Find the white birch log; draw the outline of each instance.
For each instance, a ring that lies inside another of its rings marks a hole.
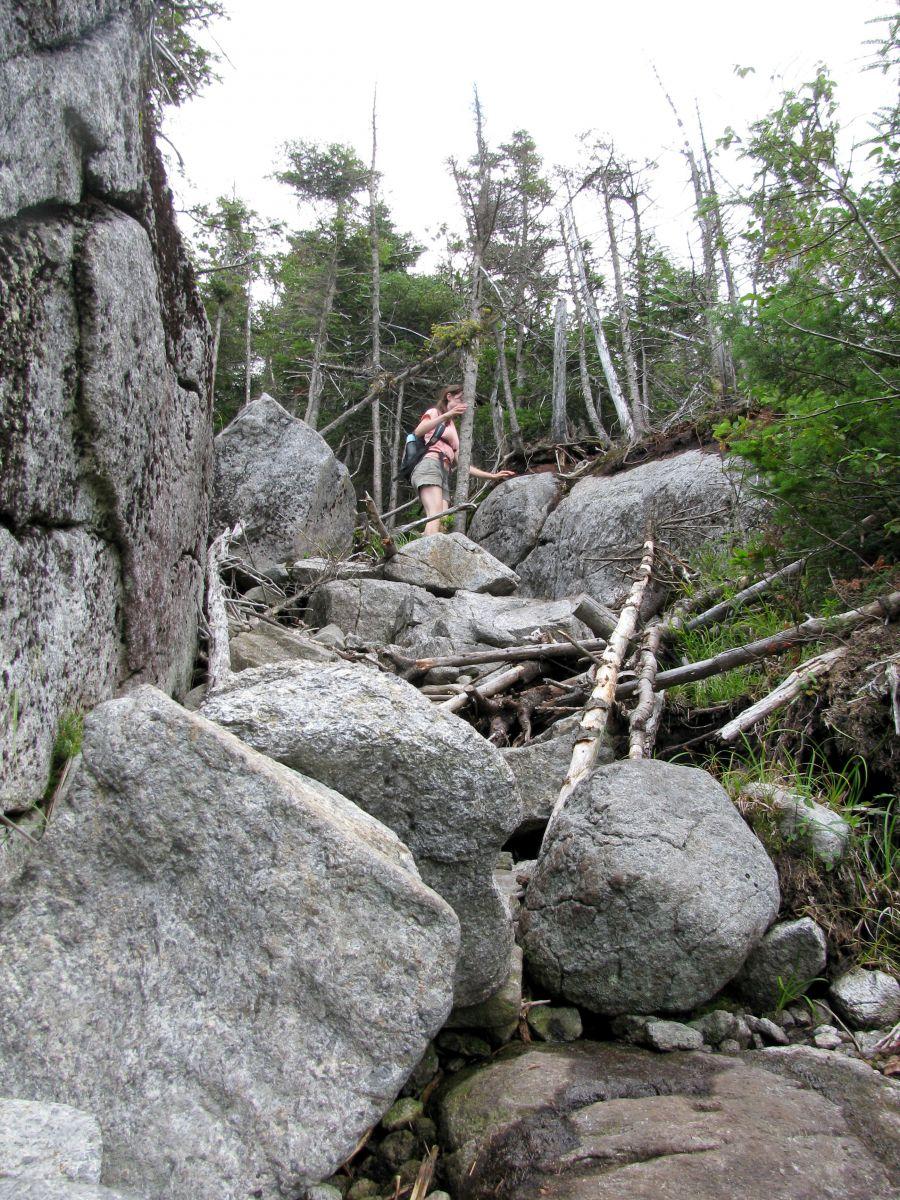
[[[584,405],[591,426],[604,449],[609,448],[611,441],[604,427],[594,400],[587,362],[583,315],[580,295],[576,282],[575,273],[564,220],[560,213],[559,222],[561,237],[566,257],[568,278],[574,304],[578,334],[579,374]]]
[[[502,693],[518,682],[529,682],[540,674],[540,665],[532,660],[493,674],[489,679],[469,688],[463,693],[438,705],[443,712],[458,712],[468,704],[470,700],[476,699],[480,696],[486,698]]]
[[[242,527],[238,525],[231,529],[224,530],[212,543],[207,552],[206,602],[208,629],[208,690],[211,692],[229,681],[233,674],[230,663],[228,623],[220,572],[222,563],[227,556],[230,543],[241,535]]]
[[[651,722],[655,716],[657,726],[664,701],[664,693],[657,693],[654,688],[658,665],[657,657],[663,636],[663,625],[658,618],[646,627],[642,640],[638,681],[638,703],[631,715],[629,726],[629,758],[635,760],[649,756],[652,751]]]
[[[569,769],[549,819],[547,831],[552,827],[575,788],[591,771],[597,760],[600,739],[607,726],[614,703],[618,676],[630,643],[637,628],[642,601],[649,581],[652,575],[655,546],[654,537],[648,536],[644,546],[644,553],[628,598],[620,614],[618,622],[602,655],[593,690],[586,704],[580,723],[580,733],[574,744]]]
[[[718,731],[717,739],[725,743],[732,742],[760,721],[794,701],[814,679],[829,672],[835,663],[847,655],[847,647],[841,646],[810,659],[788,675],[783,682],[765,697],[745,710]]]

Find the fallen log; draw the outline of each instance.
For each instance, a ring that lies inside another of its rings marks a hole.
[[[659,619],[655,619],[646,628],[642,639],[638,680],[638,703],[631,715],[629,723],[629,759],[637,760],[650,756],[664,701],[664,693],[655,691],[655,681],[658,669],[658,653],[663,637],[663,625]]]
[[[789,704],[815,679],[831,670],[834,664],[847,655],[848,647],[840,646],[810,659],[788,675],[784,681],[764,698],[749,707],[721,728],[716,735],[717,739],[726,743],[734,741],[740,734],[747,731],[761,720]]]
[[[523,663],[508,670],[504,670],[477,685],[471,685],[461,694],[438,705],[441,710],[447,712],[458,712],[474,699],[492,697],[508,689],[518,682],[530,682],[542,672],[540,664],[532,661]]]
[[[576,658],[589,657],[588,651],[603,650],[608,644],[603,638],[583,640],[580,644],[565,642],[555,642],[523,646],[522,645],[436,657],[416,659],[409,658],[393,650],[387,652],[400,670],[424,673],[435,667],[456,666],[467,666],[493,662],[515,662],[553,658]]]
[[[243,529],[240,523],[232,529],[227,529],[217,536],[210,546],[207,555],[207,569],[206,592],[208,632],[208,686],[209,692],[227,682],[232,676],[230,657],[227,615],[220,571],[231,541],[241,536]]]
[[[639,620],[641,606],[647,586],[652,574],[655,551],[655,543],[652,535],[648,535],[644,544],[643,556],[628,598],[619,616],[617,624],[603,653],[593,690],[586,704],[580,725],[580,732],[574,744],[569,769],[549,819],[547,831],[554,825],[572,792],[589,773],[596,762],[599,750],[599,741],[608,723],[610,713],[615,702],[618,675]]]
[[[720,653],[710,658],[658,673],[655,683],[656,690],[665,690],[677,685],[696,681],[785,652],[800,644],[842,634],[866,623],[879,620],[894,621],[900,614],[900,590],[878,598],[869,604],[829,618],[813,618],[768,637]],[[623,699],[635,694],[638,689],[638,681],[628,681],[617,688],[616,699]]]

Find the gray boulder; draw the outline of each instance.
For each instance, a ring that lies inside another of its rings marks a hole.
[[[577,482],[544,522],[536,548],[515,565],[520,577],[520,595],[559,597],[585,591],[602,603],[618,609],[631,584],[623,569],[631,559],[637,567],[647,519],[652,517],[658,526],[666,522],[666,544],[678,554],[687,554],[709,540],[720,541],[748,515],[740,497],[737,471],[726,469],[717,454],[691,450],[668,458],[655,460],[608,476],[590,477]]]
[[[517,477],[501,482],[478,507],[469,527],[469,536],[507,566],[515,568],[536,545],[548,516],[562,496],[562,484],[553,473],[537,473]]]
[[[777,913],[779,894],[776,872],[764,849],[737,812],[723,788],[707,772],[653,760],[623,761],[595,770],[573,793],[546,836],[526,893],[520,920],[521,939],[529,972],[552,993],[601,1014],[686,1011],[715,995],[734,975]]]
[[[780,922],[773,926],[750,954],[733,984],[756,1011],[766,1011],[788,1002],[822,976],[827,960],[827,945],[824,931],[810,918],[806,917],[799,920]]]
[[[313,554],[346,552],[350,547],[355,520],[355,496],[348,471],[335,457],[325,440],[307,423],[292,416],[267,393],[252,402],[216,437],[212,513],[213,524],[220,529],[241,522],[252,548],[253,565],[263,572],[275,564]],[[238,543],[233,550],[240,555],[242,547]]]
[[[459,718],[436,710],[430,701],[404,680],[349,662],[326,665],[297,662],[243,672],[204,704],[202,713],[269,757],[333,787],[393,830],[411,850],[424,880],[451,904],[461,920],[462,944],[454,985],[455,1004],[464,1005],[482,1001],[499,988],[508,974],[512,928],[491,872],[498,852],[520,820],[520,803],[513,778],[495,747]]]
[[[576,714],[556,723],[532,741],[520,747],[501,748],[500,752],[515,776],[522,802],[522,821],[517,831],[518,834],[536,831],[546,825],[569,768],[574,744],[580,729],[580,716]],[[602,765],[613,761],[614,751],[609,736],[605,734],[599,747],[598,763]]]
[[[900,1020],[900,983],[892,976],[880,970],[869,970],[858,967],[842,975],[832,984],[829,994],[838,1012],[854,1029],[877,1029],[890,1027]]]
[[[0,38],[0,300],[0,564],[4,597],[0,618],[0,649],[6,696],[16,700],[16,720],[5,703],[2,722],[16,734],[2,739],[0,807],[21,806],[43,794],[57,723],[65,712],[85,710],[126,682],[151,682],[179,694],[189,687],[202,594],[211,454],[208,326],[180,238],[145,105],[148,43],[145,6],[114,0],[73,0],[52,4],[2,4]]]
[[[454,1008],[446,1024],[447,1029],[464,1028],[481,1030],[488,1034],[493,1042],[502,1043],[508,1041],[516,1033],[522,1006],[523,957],[521,948],[514,942],[510,949],[509,971],[506,979],[494,995],[478,1004]]]
[[[849,841],[851,830],[849,825],[838,813],[824,805],[818,804],[802,794],[793,793],[769,783],[750,783],[741,792],[750,799],[771,805],[780,832],[787,842],[819,859],[828,867],[834,866],[843,856]]]
[[[414,585],[439,595],[451,595],[460,590],[493,595],[508,595],[516,590],[518,576],[501,562],[462,533],[448,533],[419,538],[400,547],[395,556],[385,562],[383,574],[385,579]]]
[[[736,1058],[701,1053],[673,1053],[662,1056],[636,1047],[581,1042],[570,1045],[534,1045],[506,1054],[482,1068],[455,1076],[439,1099],[439,1123],[445,1151],[444,1164],[458,1200],[486,1200],[500,1193],[509,1200],[623,1200],[660,1199],[751,1200],[892,1200],[900,1183],[900,1088],[863,1065],[798,1048],[769,1050]]]
[[[459,923],[447,904],[422,884],[408,851],[391,832],[335,792],[262,757],[219,728],[179,707],[153,688],[97,707],[86,724],[83,759],[71,790],[15,886],[0,893],[0,1077],[9,1091],[25,1099],[71,1104],[96,1114],[104,1134],[104,1181],[174,1200],[222,1200],[222,1196],[282,1196],[329,1175],[386,1109],[449,1012]]]

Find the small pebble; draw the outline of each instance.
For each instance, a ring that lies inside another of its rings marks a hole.
[[[351,1185],[346,1194],[346,1200],[364,1200],[368,1197],[377,1195],[379,1191],[379,1185],[372,1179],[365,1177],[360,1177]]]
[[[823,1049],[834,1050],[842,1045],[842,1041],[839,1033],[835,1027],[828,1025],[818,1025],[813,1032],[813,1042],[816,1047]]]
[[[583,1031],[581,1017],[577,1008],[539,1005],[529,1009],[527,1021],[529,1027],[539,1040],[568,1042],[580,1039]]]
[[[305,1194],[305,1200],[342,1200],[342,1193],[339,1189],[328,1184],[323,1183],[312,1187],[307,1190]]]
[[[719,1043],[718,1049],[721,1054],[734,1055],[740,1054],[742,1049],[741,1045],[737,1040],[730,1038],[726,1038]]]
[[[413,1121],[413,1131],[417,1137],[424,1146],[429,1147],[435,1144],[437,1140],[437,1128],[435,1122],[430,1118],[422,1116]]]
[[[451,1200],[449,1194],[441,1190],[428,1193],[427,1200]]]
[[[773,1021],[766,1018],[757,1018],[755,1032],[761,1036],[765,1041],[779,1045],[789,1045],[789,1039],[786,1032],[778,1025]]]
[[[401,1188],[411,1187],[416,1180],[421,1165],[421,1161],[413,1158],[402,1163],[397,1173],[400,1179]]]
[[[491,1048],[488,1042],[473,1034],[450,1030],[446,1030],[438,1036],[437,1043],[439,1051],[453,1055],[461,1055],[472,1059],[485,1060],[491,1057]]]
[[[402,1163],[413,1157],[416,1145],[415,1135],[409,1129],[402,1129],[391,1133],[384,1139],[378,1148],[377,1155],[387,1166],[392,1172],[398,1170]]]

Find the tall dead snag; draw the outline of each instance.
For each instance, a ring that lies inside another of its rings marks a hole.
[[[551,814],[547,829],[552,827],[573,791],[590,772],[597,760],[600,740],[606,728],[615,700],[618,676],[630,643],[637,629],[642,601],[652,573],[655,551],[655,541],[653,535],[649,533],[643,547],[643,556],[628,598],[621,612],[616,626],[602,655],[593,690],[586,704],[580,723],[580,733],[575,742],[568,772]]]
[[[629,442],[635,439],[635,427],[615,370],[595,299],[588,283],[582,248],[570,201],[565,211],[569,223],[571,247],[582,299],[594,336],[603,371],[622,432]]]
[[[551,430],[551,437],[554,442],[561,443],[567,441],[566,382],[566,325],[567,307],[565,297],[558,296],[555,313]]]
[[[373,380],[377,379],[381,372],[380,324],[381,320],[380,295],[381,284],[380,265],[380,250],[377,207],[378,176],[376,169],[377,141],[377,124],[376,99],[373,95],[372,124],[372,155],[368,181],[369,199],[369,233],[372,279],[371,314],[372,333],[371,370]],[[372,401],[371,416],[373,447],[372,483],[373,487],[373,497],[376,513],[383,508],[382,480],[382,441],[380,397],[376,396]]]
[[[593,430],[604,449],[611,447],[611,441],[602,423],[594,400],[587,363],[584,323],[581,298],[576,283],[575,273],[564,220],[560,213],[559,224],[562,244],[565,252],[570,290],[573,298],[578,334],[579,362],[579,375],[584,403],[587,416]]]
[[[651,755],[665,693],[657,693],[654,686],[658,667],[657,657],[663,636],[664,628],[660,619],[654,619],[646,628],[642,639],[638,680],[638,703],[631,715],[629,726],[629,758],[637,760]]]

